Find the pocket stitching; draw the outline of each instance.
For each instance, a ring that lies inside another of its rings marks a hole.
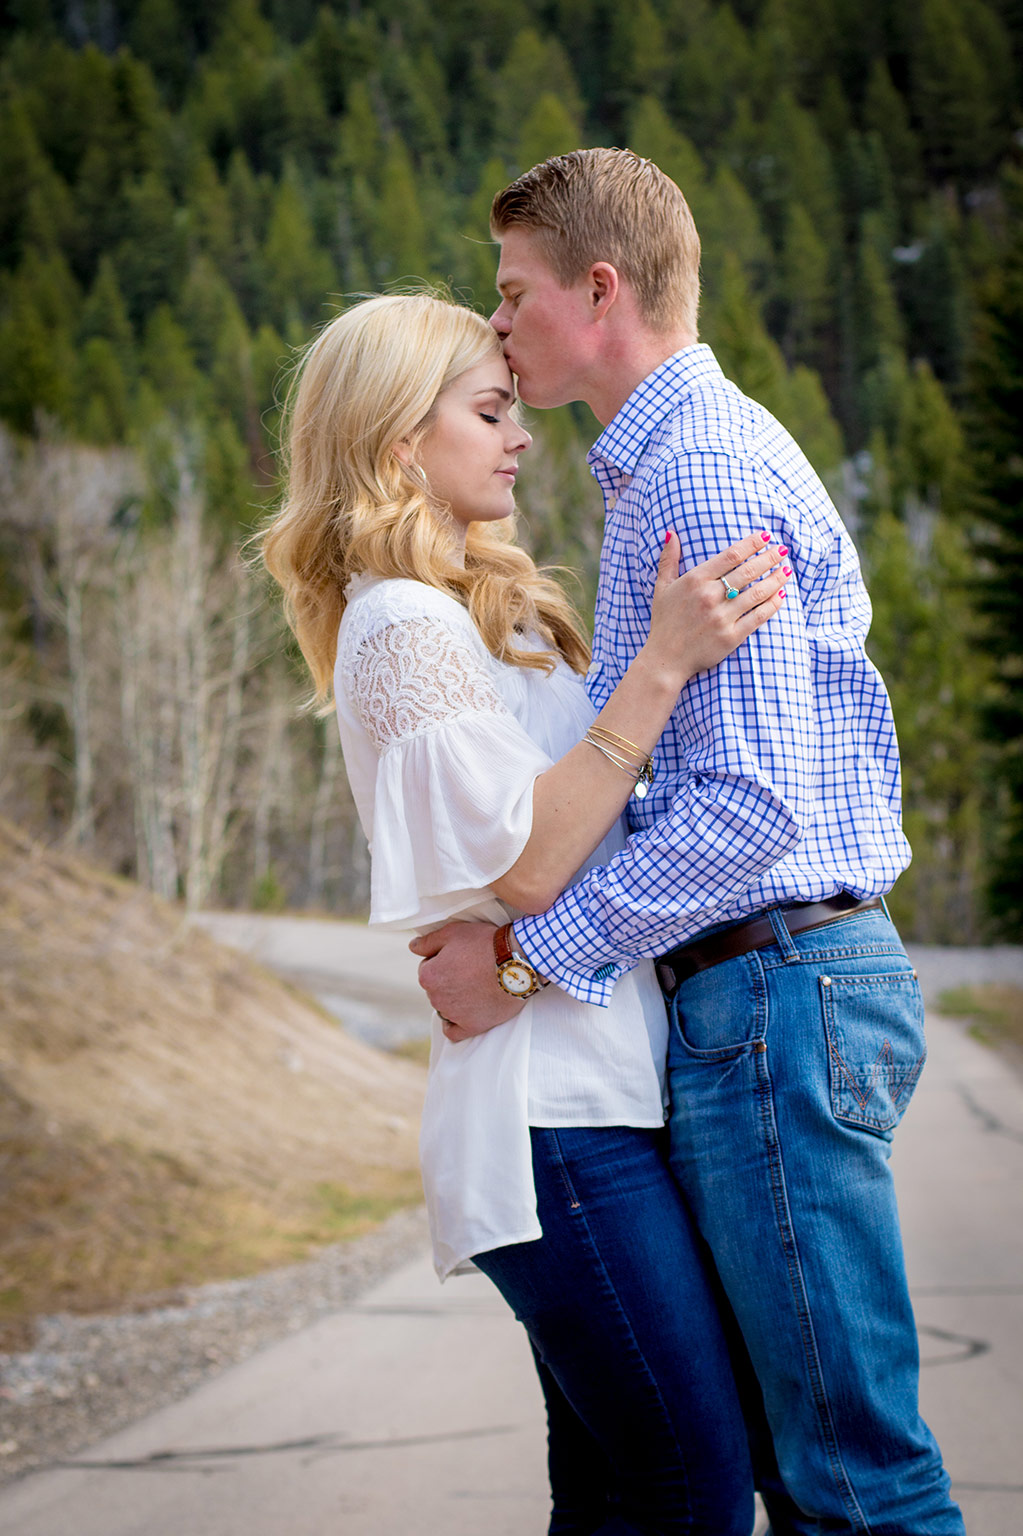
[[[913,972],[900,972],[873,976],[855,976],[836,978],[827,984],[821,979],[822,1005],[829,1056],[838,1068],[849,1090],[859,1106],[861,1118],[847,1110],[840,1110],[832,1093],[832,1111],[837,1121],[885,1135],[899,1124],[900,1112],[883,1119],[879,1116],[868,1117],[867,1108],[878,1084],[874,1081],[866,1094],[860,1087],[834,1041],[834,988],[838,983],[842,991],[851,992],[859,987],[880,985],[888,986],[899,985],[913,978]],[[905,1074],[896,1089],[889,1076],[888,1090],[893,1112],[897,1110],[901,1099],[912,1094],[926,1058],[926,1047]],[[894,1051],[890,1040],[885,1038],[871,1066],[871,1072],[887,1057],[893,1069],[896,1065]]]

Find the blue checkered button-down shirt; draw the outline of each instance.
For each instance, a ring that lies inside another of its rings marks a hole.
[[[678,531],[685,569],[762,528],[788,548],[794,573],[781,611],[720,666],[689,681],[654,754],[656,780],[646,800],[630,800],[632,835],[625,850],[606,866],[587,873],[545,913],[515,923],[517,944],[539,971],[582,1000],[606,1005],[616,978],[640,959],[663,953],[710,927],[780,903],[818,900],[844,889],[865,898],[888,890],[911,856],[900,826],[900,769],[891,708],[882,680],[863,649],[871,612],[854,548],[824,488],[791,437],[769,414],[725,379],[709,347],[695,344],[670,357],[636,389],[592,449],[588,459],[605,496],[606,517],[589,688],[593,704],[602,707],[647,637],[656,568],[667,529]]]

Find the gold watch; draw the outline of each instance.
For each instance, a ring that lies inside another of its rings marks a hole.
[[[523,956],[512,948],[512,925],[509,923],[496,930],[494,936],[494,946],[498,983],[506,993],[518,999],[527,999],[549,984]]]

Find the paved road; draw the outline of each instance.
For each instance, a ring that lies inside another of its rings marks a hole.
[[[429,1035],[431,1009],[417,983],[418,959],[409,953],[406,938],[378,931],[359,923],[325,919],[226,912],[200,914],[193,920],[220,942],[243,951],[313,995],[356,1036],[386,1049],[403,1040]]]
[[[231,1370],[186,1399],[86,1452],[67,1467],[34,1474],[0,1492],[0,1536],[284,1536],[538,1536],[545,1526],[542,1414],[524,1339],[488,1283],[480,1276],[437,1285],[424,1256],[348,1309]],[[971,1536],[1020,1536],[1023,1519],[1023,1082],[957,1026],[935,1016],[930,1019],[931,1060],[899,1136],[894,1159],[921,1337],[923,1410],[940,1437]]]

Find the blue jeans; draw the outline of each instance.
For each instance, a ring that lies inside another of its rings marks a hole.
[[[531,1136],[542,1239],[475,1255],[475,1262],[495,1283],[529,1333],[547,1400],[553,1509],[550,1531],[573,1536],[748,1536],[753,1524],[752,1465],[728,1350],[704,1253],[667,1164],[667,1132],[630,1128],[533,1129]]]
[[[776,943],[702,971],[682,984],[670,1004],[671,1157],[673,1169],[710,1249],[757,1377],[783,1490],[768,1472],[761,1481],[775,1536],[814,1532],[883,1536],[963,1536],[963,1519],[952,1500],[937,1444],[918,1413],[918,1341],[908,1292],[889,1155],[891,1136],[910,1099],[925,1058],[922,998],[898,934],[883,911],[873,910],[791,937],[776,914],[771,914]]]

